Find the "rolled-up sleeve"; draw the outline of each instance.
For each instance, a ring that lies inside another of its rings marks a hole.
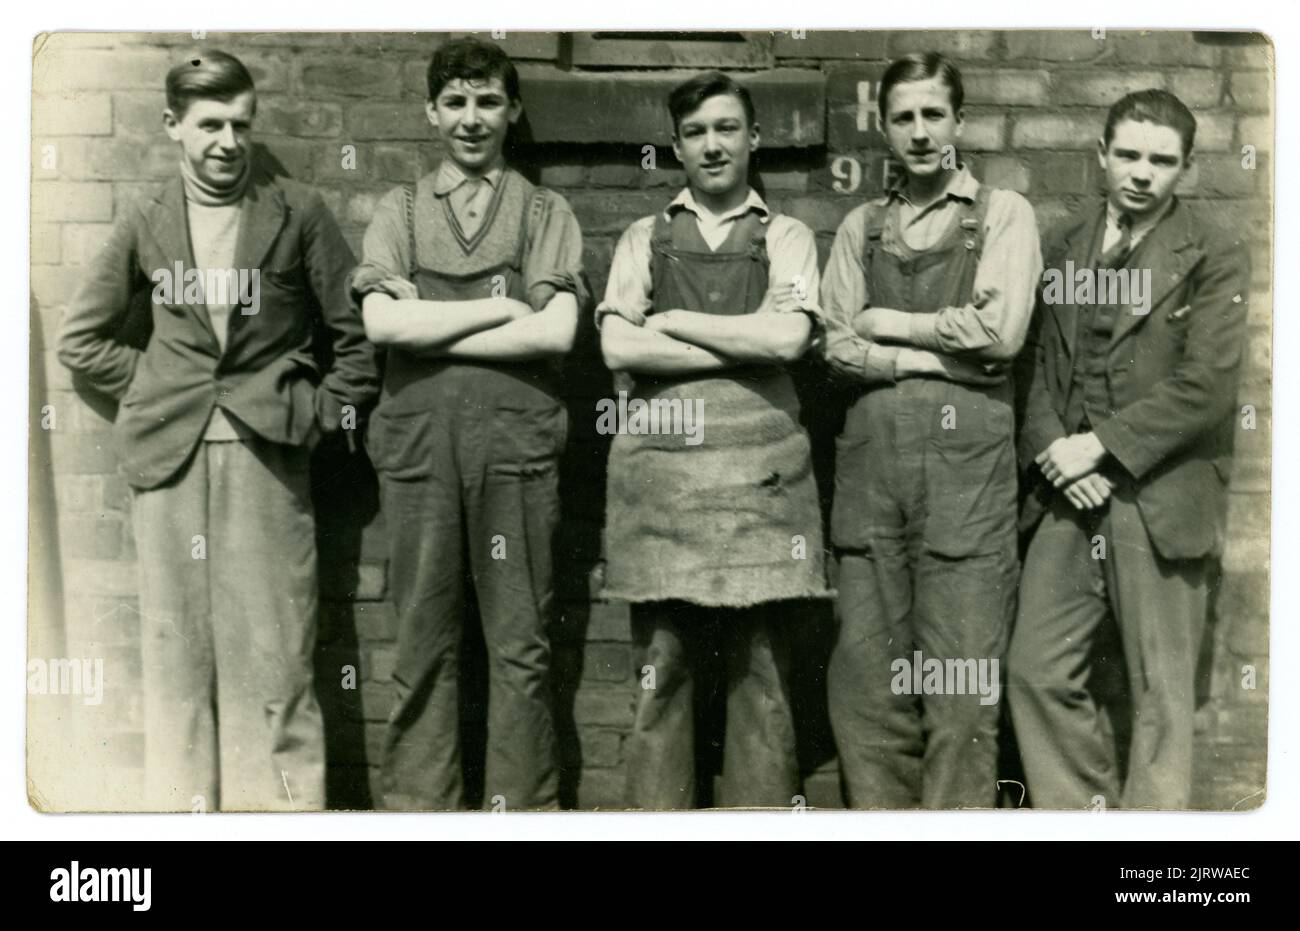
[[[866,212],[874,208],[867,203],[851,211],[839,227],[821,283],[821,307],[825,329],[822,351],[823,358],[832,369],[850,378],[871,383],[893,383],[895,379],[895,364],[899,349],[863,339],[853,331],[853,319],[867,305],[869,298],[862,260]]]
[[[633,319],[652,310],[652,285],[650,265],[651,251],[650,241],[654,223],[654,216],[641,218],[626,229],[616,245],[606,286],[604,299],[596,308],[595,321],[598,328],[604,315],[614,312]]]
[[[1010,191],[995,191],[990,194],[984,245],[975,276],[971,303],[943,308],[933,314],[915,314],[910,321],[908,342],[915,346],[955,355],[964,355],[986,361],[1006,361],[1014,358],[1024,343],[1043,267],[1037,223],[1032,207],[1021,195]]]
[[[349,278],[349,290],[353,300],[358,306],[366,294],[383,289],[380,283],[389,278],[409,279],[412,262],[410,254],[410,232],[407,226],[404,189],[398,186],[379,200],[363,239],[361,260]]]
[[[769,275],[769,290],[793,284],[804,294],[800,309],[812,319],[814,330],[814,345],[819,345],[824,333],[824,316],[820,304],[821,284],[815,236],[805,224],[791,217],[778,214],[771,222],[766,238],[767,250],[770,258]],[[760,310],[769,309],[766,301]]]
[[[581,228],[568,203],[561,195],[547,190],[539,200],[538,215],[530,218],[529,245],[523,268],[524,279],[529,303],[536,310],[542,310],[557,293],[572,293],[577,300],[579,307],[587,306],[590,298],[583,273]]]

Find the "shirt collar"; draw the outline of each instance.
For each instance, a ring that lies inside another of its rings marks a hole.
[[[1175,198],[1171,197],[1158,213],[1138,219],[1131,216],[1130,240],[1134,245],[1148,234],[1169,213],[1173,206]],[[1106,207],[1106,215],[1107,225],[1111,227],[1118,227],[1121,211],[1107,198]]]
[[[437,197],[445,196],[453,191],[470,179],[454,160],[447,158],[442,161],[434,181],[434,192]],[[482,177],[493,189],[497,189],[504,171],[503,164],[498,164],[485,173]]]
[[[764,201],[754,189],[750,188],[744,202],[722,214],[714,214],[703,207],[696,201],[690,188],[686,186],[665,209],[665,215],[670,217],[683,208],[695,214],[697,218],[706,216],[714,218],[718,222],[740,218],[752,210],[760,214],[761,221],[766,224],[770,218],[770,210]]]
[[[951,172],[944,189],[941,199],[958,199],[974,203],[981,184],[974,176],[966,164],[962,162],[956,171]],[[900,198],[911,202],[907,195],[907,176],[905,172],[900,178],[896,179],[887,192],[888,199]]]

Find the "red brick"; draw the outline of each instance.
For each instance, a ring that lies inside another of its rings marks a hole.
[[[267,96],[259,98],[255,124],[256,131],[260,134],[315,137],[338,137],[342,131],[342,107],[338,104]]]
[[[34,137],[51,136],[101,136],[111,134],[113,126],[111,97],[106,94],[95,94],[72,92],[54,94],[34,94],[32,101],[32,132]]]
[[[591,186],[599,188],[636,188],[641,186],[644,176],[649,172],[642,168],[642,156],[638,153],[634,155],[628,155],[625,161],[599,164],[590,166],[586,173],[587,183]]]
[[[1249,197],[1255,195],[1257,183],[1264,174],[1258,167],[1252,170],[1243,167],[1241,158],[1234,155],[1218,155],[1206,154],[1194,159],[1188,172],[1187,187],[1199,197]]]
[[[402,76],[398,62],[371,56],[342,56],[333,54],[311,57],[296,64],[298,83],[301,92],[311,96],[354,96],[372,99],[398,97],[402,91]]]
[[[869,31],[809,29],[802,38],[796,38],[788,31],[778,32],[775,37],[774,52],[777,59],[855,59],[882,60],[888,58],[888,33],[880,30]]]
[[[1276,61],[1276,47],[1268,36],[1262,33],[1242,34],[1242,38],[1249,38],[1255,40],[1235,46],[1230,46],[1225,49],[1225,61],[1231,67],[1245,69],[1274,70]]]
[[[1028,193],[1031,185],[1031,172],[1023,159],[1011,156],[989,156],[978,160],[974,167],[974,172],[984,184],[997,188],[1012,190],[1022,194]]]
[[[353,710],[353,715],[364,721],[386,722],[396,699],[396,687],[390,684],[362,682],[358,690],[360,698],[360,708]]]
[[[1269,72],[1248,72],[1240,71],[1231,73],[1230,84],[1230,91],[1234,106],[1243,112],[1252,113],[1269,113],[1271,109],[1272,79]]]
[[[1011,135],[1011,148],[1016,149],[1094,149],[1104,123],[1104,112],[1090,111],[1067,114],[1055,113],[1037,113],[1016,116]]]
[[[33,223],[31,230],[31,263],[36,264],[58,264],[61,260],[61,226],[56,223]]]
[[[579,732],[579,740],[584,768],[608,768],[618,766],[622,761],[621,747],[622,743],[622,735],[616,731],[600,729],[584,729]]]
[[[1109,107],[1128,93],[1149,88],[1163,88],[1165,83],[1163,73],[1152,71],[1120,71],[1107,68],[1084,71],[1061,71],[1054,74],[1055,92],[1055,103],[1059,105],[1073,105],[1078,104],[1103,107]]]
[[[766,190],[770,192],[780,191],[784,192],[805,193],[808,188],[809,172],[800,170],[774,171],[765,171],[759,170],[759,176]]]
[[[659,193],[636,192],[600,193],[576,192],[567,197],[585,235],[607,233],[620,234],[635,220],[653,213],[664,206],[664,195]]]
[[[616,642],[626,642],[630,640],[630,624],[628,608],[625,603],[591,603],[586,635],[587,642],[611,641]]]
[[[632,671],[629,651],[626,646],[611,644],[591,644],[584,649],[583,660],[583,679],[608,682],[630,682]]]
[[[345,132],[342,141],[356,143],[373,140],[405,140],[424,141],[432,138],[434,131],[428,122],[423,103],[407,101],[399,103],[358,103],[350,105],[345,113]]]
[[[1253,145],[1258,152],[1272,152],[1275,128],[1272,118],[1267,116],[1248,116],[1241,119],[1237,129],[1238,151],[1242,145]],[[1202,119],[1198,117],[1197,149],[1211,147],[1210,145],[1203,146],[1201,140]],[[1216,141],[1224,135],[1221,131],[1216,137]],[[1225,142],[1220,148],[1228,148]]]
[[[1032,190],[1035,197],[1093,193],[1100,189],[1094,178],[1093,171],[1097,164],[1096,155],[1092,151],[1076,153],[1036,152],[1027,157],[1032,171]]]
[[[600,725],[623,728],[631,727],[633,719],[633,708],[634,694],[631,687],[616,688],[612,687],[586,687],[579,689],[575,697],[573,710],[574,720],[578,725]]]
[[[392,604],[387,602],[375,602],[355,605],[355,627],[357,637],[362,640],[373,641],[394,640],[397,632],[397,620],[395,610]]]
[[[34,221],[110,221],[113,215],[113,191],[111,185],[99,183],[36,181],[32,183],[32,197],[31,212]]]
[[[527,106],[534,138],[537,142],[669,144],[672,127],[662,101],[682,76],[670,73],[625,73],[613,79],[607,74],[590,74],[524,66],[520,80],[527,85]],[[825,138],[823,76],[818,72],[784,69],[735,76],[751,90],[768,147],[819,145]]]
[[[390,646],[372,646],[363,650],[361,654],[362,669],[361,674],[364,679],[379,682],[391,682],[397,659],[397,652],[395,648]]]
[[[166,138],[163,134],[162,114],[166,106],[165,95],[161,88],[152,91],[116,92],[112,95],[113,129],[114,134],[128,133],[147,134],[160,138]]]
[[[1017,105],[1041,105],[1060,102],[1049,97],[1049,88],[1051,81],[1047,72],[1042,70],[1014,69],[982,70],[963,70],[962,81],[966,101],[977,104],[984,103],[1004,106]]]
[[[108,238],[113,229],[113,224],[62,224],[62,245],[61,250],[65,265],[85,265],[98,254],[108,242]]]
[[[1006,56],[1009,61],[1038,60],[1056,62],[1064,61],[1073,62],[1089,61],[1103,56],[1107,50],[1106,40],[1095,38],[1089,29],[1074,29],[1070,30],[1009,30],[1003,34],[1006,45]]]
[[[1218,106],[1222,101],[1224,81],[1218,72],[1207,69],[1187,69],[1167,74],[1167,87],[1186,105],[1191,108],[1209,107]]]
[[[106,90],[162,88],[166,72],[175,62],[172,55],[166,52],[141,49],[125,53],[119,51],[66,48],[60,36],[54,35],[33,57],[33,87],[37,93],[61,93],[78,90]]]
[[[964,150],[975,151],[997,151],[1003,148],[1006,135],[1007,117],[1001,113],[967,113],[964,123],[962,135],[958,141],[959,147]]]
[[[558,34],[554,32],[515,30],[507,29],[501,38],[494,38],[489,30],[471,33],[459,32],[450,33],[451,38],[468,35],[474,35],[498,45],[513,59],[518,61],[527,60],[549,61],[556,59],[558,52]],[[432,54],[434,44],[429,44],[428,51]]]
[[[1217,48],[1211,44],[1196,41],[1192,33],[1182,30],[1107,30],[1107,43],[1113,47],[1116,58],[1121,62],[1145,65],[1173,65],[1211,67],[1217,64]]]
[[[993,58],[998,33],[987,30],[937,30],[927,29],[894,31],[889,33],[890,58],[895,58],[915,52],[937,51],[964,62]]]
[[[627,807],[625,784],[626,776],[621,768],[583,769],[578,788],[578,807],[583,810],[621,810]]]
[[[29,273],[32,292],[37,302],[44,307],[61,306],[67,303],[73,295],[79,283],[76,276],[60,266],[48,265],[34,265]]]
[[[857,198],[828,196],[806,196],[791,199],[783,206],[782,211],[806,224],[815,232],[825,232],[834,233],[849,211],[860,202]]]

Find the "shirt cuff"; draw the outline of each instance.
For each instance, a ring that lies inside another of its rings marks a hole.
[[[896,365],[899,348],[894,346],[889,346],[873,343],[868,345],[865,351],[863,361],[863,372],[869,376],[874,376],[892,383],[897,380]]]
[[[940,345],[936,329],[938,315],[933,313],[913,313],[909,322],[908,335],[908,342],[915,347],[943,351],[943,347]]]

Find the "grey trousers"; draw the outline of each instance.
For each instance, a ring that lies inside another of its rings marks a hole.
[[[1195,669],[1207,604],[1206,559],[1167,561],[1153,549],[1131,489],[1118,489],[1101,515],[1079,514],[1061,497],[1036,530],[1026,557],[1017,619],[1008,658],[1008,700],[1034,807],[1076,809],[1108,807],[1186,809],[1191,797]],[[1091,652],[1099,626],[1108,615],[1114,618],[1122,639],[1133,717],[1127,778],[1121,787],[1114,744],[1087,686]]]
[[[144,695],[146,805],[152,810],[320,810],[326,800],[323,721],[313,687],[312,657],[317,625],[317,563],[307,450],[254,439],[203,443],[180,475],[161,488],[134,492],[133,515],[139,565]]]

